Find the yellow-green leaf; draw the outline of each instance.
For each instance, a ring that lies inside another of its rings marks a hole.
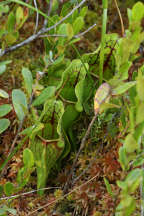
[[[21,26],[21,22],[22,23],[24,17],[23,8],[20,6],[19,6],[16,11],[16,27],[18,30]]]
[[[138,144],[131,133],[129,134],[128,134],[125,140],[124,144],[124,148],[125,148],[127,153],[133,153],[134,151],[138,149]]]
[[[137,79],[137,83],[136,87],[139,99],[142,101],[144,101],[144,76],[143,76],[141,71],[139,70]]]
[[[74,34],[78,34],[83,27],[84,26],[84,22],[83,17],[79,16],[81,17],[77,17],[77,18],[74,22],[73,24]]]

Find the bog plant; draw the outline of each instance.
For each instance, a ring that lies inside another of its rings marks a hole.
[[[119,150],[119,160],[122,168],[127,175],[123,181],[116,182],[121,189],[120,202],[116,209],[116,215],[120,216],[124,215],[128,216],[132,214],[137,206],[134,198],[131,194],[135,192],[138,187],[141,187],[141,206],[143,206],[144,187],[143,184],[144,179],[143,166],[144,161],[143,156],[143,141],[144,119],[143,115],[144,105],[144,66],[139,68],[138,73],[134,72],[131,78],[128,72],[137,56],[136,53],[144,39],[144,33],[142,30],[142,21],[144,18],[144,4],[139,2],[134,5],[132,9],[128,9],[129,27],[125,32],[125,37],[120,37],[116,34],[106,34],[107,8],[107,3],[104,3],[103,28],[103,32],[101,44],[96,51],[81,56],[73,44],[79,40],[78,33],[84,28],[84,18],[87,12],[88,8],[83,6],[79,13],[78,9],[60,25],[50,31],[50,34],[62,35],[62,37],[53,38],[45,37],[44,39],[45,51],[44,55],[41,55],[37,66],[33,69],[26,67],[22,67],[22,72],[24,87],[23,89],[14,89],[12,92],[12,103],[19,122],[23,122],[26,118],[31,125],[20,133],[28,139],[28,146],[23,152],[23,162],[24,166],[18,171],[17,181],[19,189],[25,186],[30,181],[31,173],[36,170],[37,176],[37,189],[44,188],[52,169],[56,166],[60,166],[61,162],[73,149],[76,150],[75,139],[73,132],[73,126],[76,120],[83,114],[87,114],[89,111],[90,102],[93,98],[98,84],[95,84],[95,78],[101,84],[103,80],[111,86],[110,100],[101,106],[101,111],[106,112],[109,108],[112,113],[117,109],[121,109],[123,114],[120,117],[121,128],[118,129],[122,131],[127,127],[127,133],[126,137],[121,139],[123,145]],[[2,50],[18,41],[19,35],[19,30],[25,23],[29,15],[25,13],[25,9],[18,5],[11,10],[8,15],[7,20],[0,33]],[[1,118],[12,110],[12,105],[8,104],[0,105],[0,134],[9,127],[10,123],[7,118]],[[67,2],[63,6],[60,15],[53,15],[47,25],[48,28],[65,16],[65,10],[74,3]],[[71,60],[67,58],[67,54],[70,47],[74,48],[77,55],[75,59]],[[8,4],[0,4],[0,14],[9,12],[9,8]],[[0,76],[5,70],[7,65],[10,61],[0,62]],[[8,98],[8,94],[1,89],[0,96],[4,98]],[[31,9],[36,9],[20,1],[8,1],[17,3],[27,6]],[[114,196],[106,178],[105,183],[111,195]],[[53,12],[57,7],[57,3],[53,3]],[[39,10],[40,14],[44,15]],[[44,193],[41,190],[40,194]],[[35,70],[36,76],[34,74]]]

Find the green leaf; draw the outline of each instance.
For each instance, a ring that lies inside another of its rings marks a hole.
[[[136,126],[135,129],[134,134],[133,135],[136,141],[139,142],[140,137],[143,135],[144,127],[144,122],[142,122]]]
[[[22,167],[18,172],[17,179],[17,181],[19,185],[20,188],[21,186],[21,188],[25,186],[29,181],[30,176],[32,169],[31,169],[26,166]]]
[[[11,45],[16,42],[19,37],[19,33],[20,32],[17,31],[9,33],[4,36],[4,40],[6,41],[7,45]]]
[[[144,4],[142,2],[138,2],[133,6],[132,11],[132,19],[136,21],[140,21],[144,16]]]
[[[132,214],[136,208],[136,203],[135,201],[131,196],[127,195],[124,197],[124,195],[122,200],[117,207],[116,210],[115,216],[128,216],[132,215]]]
[[[126,62],[123,64],[121,66],[118,73],[120,77],[120,80],[124,80],[128,79],[128,71],[132,64],[133,63],[129,61],[127,62]]]
[[[34,165],[34,157],[32,152],[29,148],[25,148],[27,149],[24,149],[23,154],[23,161],[24,165],[28,168],[32,168]]]
[[[124,93],[132,87],[136,85],[136,81],[132,81],[130,82],[124,83],[120,85],[115,88],[112,89],[112,95],[119,95]]]
[[[17,211],[16,210],[12,208],[8,208],[7,206],[4,206],[3,209],[8,212],[12,214],[13,215],[17,215]]]
[[[60,16],[63,17],[67,15],[67,11],[69,10],[71,6],[71,2],[70,1],[66,2],[66,3],[62,5],[62,7],[61,11]]]
[[[12,183],[11,182],[7,182],[4,186],[4,191],[7,196],[13,195],[12,194],[14,191],[14,187]]]
[[[68,40],[70,40],[73,36],[73,29],[72,25],[68,23],[67,26],[67,32]]]
[[[124,147],[120,147],[119,152],[119,161],[123,170],[126,170],[128,166],[129,161],[128,160],[126,150]]]
[[[86,16],[88,9],[88,7],[86,6],[82,8],[80,12],[80,16],[84,18]]]
[[[104,179],[104,183],[105,181],[106,188],[111,197],[114,198],[114,192],[113,194],[111,186],[109,182],[105,177]]]
[[[8,119],[2,118],[4,119],[0,119],[0,134],[6,130],[9,126],[10,125],[10,121]]]
[[[3,216],[8,216],[6,214],[6,210],[5,210],[2,208],[0,208],[0,215]]]
[[[138,188],[140,183],[142,179],[142,170],[139,168],[132,170],[128,175],[125,180],[125,184],[129,185],[128,186],[128,190],[130,190],[127,192],[131,193],[136,192],[134,191]]]
[[[6,115],[12,110],[12,106],[8,104],[3,104],[5,105],[0,105],[0,117],[2,117]]]
[[[25,8],[23,8],[19,6],[16,11],[16,28],[17,30],[21,28],[27,19],[29,14],[27,9]]]
[[[0,75],[4,73],[6,69],[6,65],[0,65]]]
[[[23,67],[22,70],[22,74],[24,79],[25,85],[27,91],[29,96],[31,96],[32,90],[33,79],[32,76],[31,71],[27,68]]]
[[[36,135],[36,133],[37,135],[40,130],[41,132],[44,127],[44,124],[40,122],[39,122],[35,125],[34,126],[30,134],[30,139],[33,140]],[[29,134],[29,131],[28,132]]]
[[[20,5],[16,10],[16,25],[18,26],[17,29],[19,29],[19,27],[24,17],[23,9]]]
[[[23,93],[24,92],[18,89],[16,89],[12,91],[12,100],[14,108],[15,111],[17,115],[19,120],[22,121],[25,115],[28,110],[27,101],[25,94]]]
[[[14,31],[15,21],[15,16],[13,12],[10,12],[9,16],[8,17],[7,24],[7,28],[8,32],[13,32]]]
[[[132,20],[132,10],[128,8],[127,11],[127,12],[129,23],[131,26]]]
[[[9,96],[7,92],[1,89],[0,90],[0,97],[5,98],[9,98]]]
[[[21,132],[19,133],[22,135],[30,135],[31,134],[34,127],[35,126],[31,126],[25,129]]]
[[[137,167],[143,165],[144,163],[144,159],[142,155],[141,157],[137,158],[133,161],[133,167]]]
[[[79,41],[81,39],[79,38],[75,38],[77,39],[73,39],[67,44],[69,45],[73,44]]]
[[[3,13],[8,13],[9,9],[9,6],[8,5],[4,6],[5,5],[0,5],[0,15],[1,17]]]
[[[66,108],[64,113],[62,117],[62,125],[65,131],[66,131],[71,127],[72,127],[73,122],[76,120],[79,115],[79,112],[77,111],[76,110],[74,106],[75,105],[68,105]]]
[[[125,139],[124,145],[124,149],[125,148],[127,153],[132,153],[136,150],[137,150],[139,146],[138,145],[138,141],[137,143],[133,135],[131,133],[127,135]]]
[[[120,106],[118,105],[106,102],[102,104],[101,104],[100,108],[100,112],[104,111],[108,109],[116,108],[120,109]]]
[[[79,33],[82,28],[83,28],[84,24],[84,22],[83,17],[80,16],[78,17],[77,18],[74,22],[73,25],[74,35]]]
[[[141,101],[144,101],[144,75],[143,77],[142,72],[140,69],[138,72],[137,83],[136,87],[138,96]]]
[[[139,104],[137,109],[136,118],[136,124],[138,124],[144,121],[144,103],[143,102]]]
[[[57,33],[61,35],[63,35],[67,36],[67,25],[68,24],[64,23],[60,25]],[[67,37],[59,37],[58,39],[59,45],[65,45],[63,44],[67,41]]]
[[[54,97],[56,89],[54,86],[49,86],[43,90],[40,95],[36,98],[32,104],[33,106],[37,106],[42,104],[50,98]]]
[[[82,63],[81,60],[75,59],[75,61],[74,59],[70,65],[69,63],[69,65],[63,73],[62,75],[61,82],[60,80],[58,87],[57,85],[57,90],[61,89],[60,92],[61,96],[65,99],[73,102],[77,102],[75,106],[77,111],[80,112],[83,110],[83,106],[82,103],[84,102],[85,82],[86,72],[85,68],[86,67],[88,70],[88,64],[85,64],[85,67]]]
[[[6,65],[12,62],[13,61],[10,60],[6,61],[0,62],[0,75],[4,73],[6,70]]]
[[[65,158],[67,156],[71,149],[72,147],[74,150],[75,146],[75,137],[72,132],[73,125],[75,121],[78,117],[79,116],[79,112],[76,110],[74,105],[67,105],[65,109],[65,111],[62,117],[62,124],[63,132],[65,140],[65,147],[61,156],[60,159]]]
[[[9,60],[4,61],[0,62],[0,67],[2,65],[6,65],[11,63],[13,61]]]

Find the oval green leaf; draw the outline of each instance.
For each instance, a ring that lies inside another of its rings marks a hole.
[[[9,96],[7,92],[1,89],[0,90],[0,97],[5,98],[9,98]]]
[[[2,117],[6,115],[12,110],[12,106],[8,104],[3,104],[5,105],[0,105],[0,117]]]
[[[22,73],[24,80],[25,86],[29,96],[30,96],[32,92],[32,88],[33,80],[31,72],[28,68],[23,67],[22,69]]]
[[[118,95],[122,94],[132,87],[136,85],[136,81],[132,81],[130,82],[124,83],[120,85],[112,90],[112,95]]]
[[[7,196],[9,196],[13,193],[14,189],[14,187],[12,183],[11,182],[7,182],[4,186],[4,191]]]
[[[26,97],[24,93],[22,93],[24,92],[18,89],[16,89],[12,91],[12,100],[14,108],[15,111],[19,120],[22,121],[28,109]]]
[[[48,99],[54,96],[55,94],[55,90],[57,89],[53,86],[48,86],[50,87],[45,88],[41,93],[34,101],[32,105],[35,106],[41,105],[42,104]]]
[[[74,21],[73,26],[74,34],[78,34],[83,27],[84,25],[84,21],[83,17],[79,16],[81,17],[76,17],[78,18]]]
[[[138,144],[132,134],[128,134],[125,140],[124,144],[124,148],[125,148],[127,153],[132,153],[136,150],[138,149]]]
[[[33,152],[28,148],[26,148],[23,152],[23,161],[25,166],[29,168],[32,168],[34,165],[34,159]]]
[[[0,65],[0,75],[4,73],[6,69],[6,65]]]
[[[8,119],[2,118],[4,119],[0,119],[0,134],[4,132],[9,126],[10,125],[10,121]]]

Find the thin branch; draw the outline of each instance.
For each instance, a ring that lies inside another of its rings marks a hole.
[[[44,205],[37,209],[32,212],[29,213],[28,216],[31,215],[32,215],[38,211],[50,206],[51,205],[56,203],[61,200],[65,198],[74,192],[80,189],[84,186],[91,182],[92,181],[97,177],[97,175],[93,177],[81,185],[75,188],[71,191],[63,196],[55,200],[50,203]]]
[[[95,24],[94,24],[91,26],[86,30],[85,31],[73,36],[73,38],[77,38],[81,37],[88,32],[97,25]],[[67,37],[67,35],[59,34],[46,34],[44,35],[40,35],[39,38],[50,37]]]
[[[74,36],[76,38],[78,38],[82,36],[88,32],[97,25],[95,24],[97,23],[94,24],[91,26],[86,30],[85,31]]]
[[[35,192],[47,190],[56,189],[62,189],[59,187],[46,187],[48,188],[43,188],[35,190],[34,190],[27,192],[22,193],[15,195],[10,196],[8,197],[4,197],[0,198],[0,200],[8,200],[13,198],[17,198],[21,196],[25,196],[29,194],[35,193]]]
[[[18,48],[19,48],[33,41],[40,36],[40,35],[45,33],[55,28],[63,22],[74,13],[74,11],[78,9],[80,7],[86,2],[86,0],[82,0],[74,9],[72,9],[70,13],[69,13],[59,21],[52,26],[51,26],[48,28],[43,27],[39,32],[38,30],[38,33],[31,36],[22,42],[20,43],[5,49],[5,50],[0,49],[0,57],[1,57],[7,53],[17,49]]]
[[[69,13],[63,18],[54,25],[50,27],[52,27],[52,29],[56,27],[64,21],[73,14],[75,10],[76,10],[83,5],[86,1],[87,0],[82,0],[76,7],[72,9],[70,13]],[[42,33],[47,33],[45,32],[49,31],[49,28],[45,28],[41,30],[44,32]]]
[[[124,30],[124,25],[123,21],[120,10],[117,3],[117,0],[114,0],[118,13],[120,19],[121,25],[122,37],[124,37],[125,29]]]
[[[95,113],[95,114],[90,123],[86,132],[86,133],[81,142],[80,147],[77,153],[72,166],[70,173],[68,177],[68,179],[64,187],[64,195],[67,191],[69,186],[73,175],[74,169],[76,167],[77,161],[81,152],[85,146],[86,141],[90,133],[92,127],[97,117],[98,113]]]
[[[34,34],[36,34],[38,28],[39,16],[37,4],[36,0],[34,0],[34,5],[37,11],[36,14],[36,23],[35,27]]]
[[[40,35],[39,38],[52,37],[67,37],[67,35],[59,34],[43,34],[45,35]]]
[[[50,0],[49,7],[48,11],[47,16],[51,16],[50,15],[52,8],[53,0]],[[48,21],[48,19],[46,19],[45,18],[43,27],[46,28]]]

